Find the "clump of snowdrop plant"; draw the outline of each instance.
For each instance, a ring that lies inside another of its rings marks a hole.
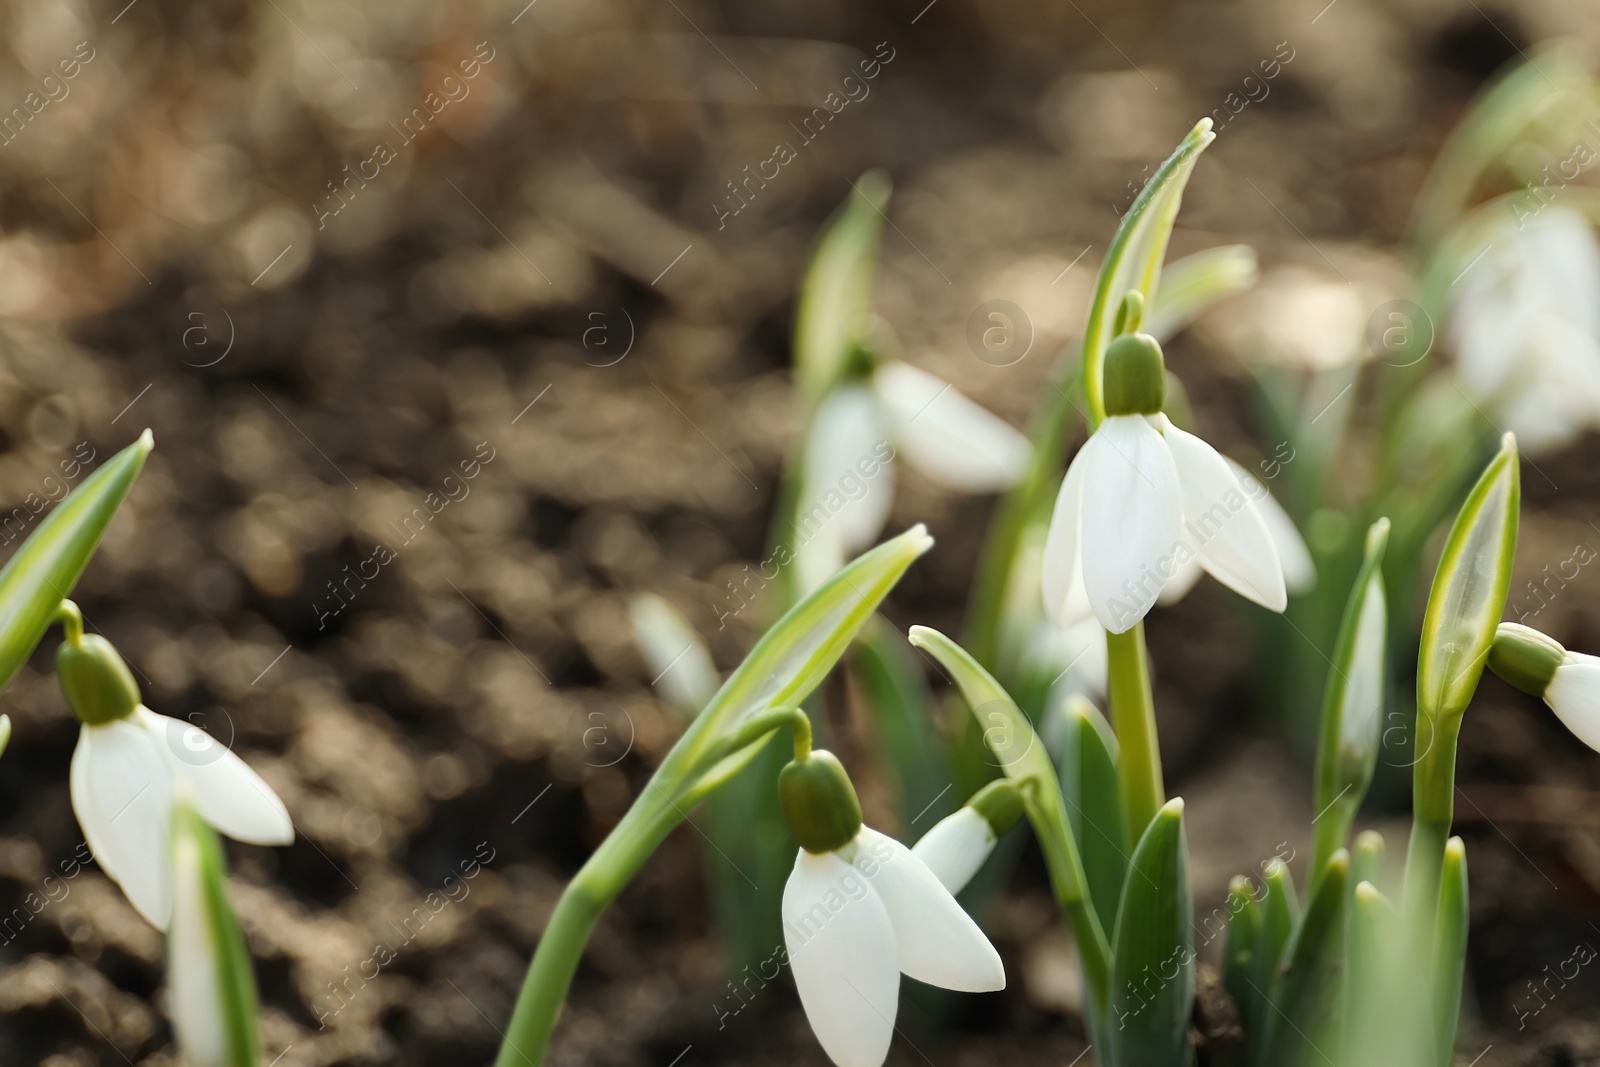
[[[1165,792],[1143,618],[1207,572],[1251,602],[1279,613],[1324,570],[1258,478],[1176,423],[1162,341],[1214,302],[1255,280],[1254,256],[1223,248],[1165,265],[1166,246],[1190,173],[1214,135],[1203,119],[1140,191],[1108,246],[1082,337],[1026,437],[929,374],[880,355],[866,297],[888,182],[868,174],[820,240],[800,295],[795,373],[806,430],[791,456],[773,529],[780,544],[810,515],[817,547],[789,558],[772,625],[725,679],[686,620],[663,601],[636,600],[633,621],[657,681],[689,660],[663,691],[686,725],[626,814],[573,877],[546,922],[504,1035],[498,1067],[543,1063],[587,940],[604,910],[697,804],[727,800],[717,835],[758,835],[765,854],[794,857],[775,910],[801,1006],[824,1052],[841,1067],[879,1067],[894,1041],[901,974],[960,992],[1000,991],[1007,982],[1003,957],[955,897],[998,861],[997,841],[1025,816],[1081,962],[1084,1026],[1101,1067],[1187,1067],[1197,1059],[1257,1067],[1443,1067],[1451,1059],[1463,983],[1468,911],[1467,851],[1452,830],[1456,740],[1484,667],[1545,702],[1582,741],[1600,750],[1600,663],[1520,624],[1502,624],[1520,513],[1519,451],[1508,433],[1491,459],[1469,449],[1432,497],[1411,508],[1400,478],[1361,508],[1366,537],[1325,521],[1320,551],[1355,576],[1347,590],[1316,584],[1327,636],[1308,863],[1300,888],[1281,859],[1229,887],[1221,979],[1240,1026],[1199,1035],[1193,1026],[1198,951],[1182,799]],[[141,914],[168,933],[168,992],[179,1045],[189,1065],[243,1067],[260,1061],[255,988],[215,832],[262,844],[288,844],[295,832],[281,801],[246,764],[200,731],[146,709],[127,666],[66,599],[153,445],[148,432],[70,493],[0,571],[0,686],[14,677],[54,620],[65,627],[56,665],[64,698],[83,726],[69,775],[72,803],[97,861]],[[1591,321],[1600,262],[1584,220],[1554,207],[1519,231],[1465,290],[1457,339],[1462,379],[1521,404],[1547,438],[1587,424],[1600,323]],[[901,456],[938,483],[965,493],[1004,492],[976,576],[964,641],[920,625],[902,635],[875,618],[886,596],[934,541],[920,524],[845,562],[878,537],[889,515],[894,461]],[[1454,512],[1426,601],[1416,656],[1411,829],[1400,881],[1382,870],[1383,837],[1355,831],[1394,693],[1390,598],[1415,574],[1435,516]],[[1447,151],[1417,226],[1424,304],[1441,307],[1441,278],[1486,226],[1464,205],[1478,179],[1510,149],[1503,132],[1534,128],[1533,77],[1515,73],[1490,93],[1489,117],[1472,116]],[[810,743],[823,683],[841,662],[856,676],[881,753],[904,787],[957,796],[913,848],[868,826],[843,763]],[[1421,427],[1428,455],[1463,454],[1458,422],[1432,419],[1437,399],[1418,387],[1399,403],[1396,440]],[[912,646],[940,665],[978,729],[944,723]],[[1092,649],[1090,695],[1058,685]],[[792,761],[767,743],[784,730],[794,738]],[[1078,411],[1090,435],[1072,454]]]

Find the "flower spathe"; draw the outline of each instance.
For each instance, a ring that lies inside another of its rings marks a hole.
[[[1174,426],[1164,414],[1108,415],[1071,462],[1054,508],[1044,556],[1042,587],[1047,614],[1062,628],[1075,622],[1069,607],[1073,583],[1080,566],[1091,610],[1109,632],[1123,633],[1144,618],[1167,584],[1191,560],[1233,590],[1271,610],[1281,612],[1288,602],[1283,567],[1267,523],[1228,462],[1205,441]]]
[[[838,1067],[878,1067],[884,1062],[894,1030],[900,973],[948,989],[971,992],[993,991],[1005,988],[1004,968],[994,947],[927,865],[902,844],[863,825],[854,839],[832,852],[813,853],[800,849],[783,895],[782,914],[788,957],[803,1007],[822,1048]]]
[[[121,888],[138,912],[164,932],[172,916],[173,894],[169,847],[174,797],[181,790],[208,825],[237,840],[264,845],[284,845],[293,841],[294,829],[286,809],[273,790],[243,760],[193,724],[157,714],[141,705],[124,717],[99,724],[83,724],[71,764],[70,785],[73,808],[95,861]]]

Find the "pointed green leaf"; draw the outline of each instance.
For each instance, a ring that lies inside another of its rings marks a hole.
[[[1432,1062],[1433,1026],[1424,983],[1406,949],[1410,942],[1397,907],[1368,881],[1358,883],[1351,896],[1348,936],[1348,967],[1345,986],[1344,1056],[1338,1062],[1354,1067],[1394,1065],[1398,1067],[1422,1067]]]
[[[1272,1007],[1266,1019],[1261,1063],[1280,1067],[1304,1067],[1332,1061],[1345,978],[1345,923],[1349,853],[1342,849],[1337,851],[1317,877],[1304,914],[1289,944],[1271,993]]]
[[[1375,830],[1365,830],[1356,836],[1352,855],[1350,881],[1357,885],[1363,881],[1372,883],[1374,887],[1379,886],[1382,865],[1386,847],[1384,837]]]
[[[1147,1067],[1184,1067],[1189,1057],[1188,1034],[1194,996],[1193,898],[1188,875],[1182,799],[1168,801],[1153,819],[1135,849],[1117,913],[1112,958],[1109,1027],[1112,1063]]]
[[[813,407],[826,395],[846,367],[854,346],[860,339],[870,302],[870,291],[891,185],[881,171],[869,171],[856,182],[852,193],[824,227],[803,280],[797,306],[794,343],[796,380],[807,408]]]
[[[1462,989],[1469,924],[1467,867],[1464,844],[1460,837],[1452,837],[1446,847],[1437,918],[1432,967],[1432,1003],[1435,1026],[1435,1049],[1439,1067],[1448,1067],[1454,1045]]]
[[[1211,248],[1172,262],[1161,272],[1160,283],[1142,328],[1163,344],[1214,304],[1252,288],[1259,278],[1259,264],[1254,248],[1239,244]]]
[[[1155,171],[1124,216],[1107,250],[1083,335],[1084,383],[1092,425],[1103,419],[1102,368],[1105,350],[1112,339],[1116,314],[1129,290],[1139,290],[1148,305],[1157,297],[1157,283],[1170,234],[1181,203],[1183,191],[1200,152],[1215,139],[1210,118],[1203,119],[1190,131],[1173,154]]]
[[[1117,774],[1117,744],[1111,729],[1097,709],[1082,696],[1075,694],[1068,699],[1062,712],[1063,728],[1059,762],[1061,787],[1074,837],[1079,844],[1092,902],[1104,923],[1114,924],[1128,860],[1123,846],[1124,832]]]
[[[1519,459],[1514,438],[1506,433],[1501,448],[1472,489],[1450,531],[1434,579],[1424,619],[1418,666],[1417,698],[1419,712],[1440,725],[1460,717],[1474,693],[1504,609],[1517,539],[1520,499]]]
[[[1235,876],[1230,883],[1227,905],[1228,915],[1223,955],[1223,985],[1237,1006],[1246,1041],[1247,1057],[1253,1042],[1260,1042],[1262,1021],[1267,1006],[1265,990],[1256,980],[1255,962],[1262,914],[1249,880],[1242,876]]]
[[[1263,872],[1264,895],[1261,900],[1261,914],[1257,929],[1253,981],[1264,997],[1269,996],[1278,967],[1284,956],[1300,915],[1299,903],[1291,873],[1283,861],[1275,858],[1267,862]]]
[[[261,1062],[257,990],[246,943],[228,898],[225,863],[218,837],[188,803],[180,800],[174,808],[172,832],[173,916],[168,938],[168,989],[173,1021],[184,1062],[192,1067],[254,1067]]]
[[[1054,768],[1042,742],[1004,688],[962,648],[940,632],[924,626],[912,626],[909,643],[930,653],[951,675],[982,730],[984,740],[1004,774],[1019,785],[1028,815],[1043,850],[1056,900],[1072,924],[1088,981],[1091,1013],[1097,1014],[1103,1008],[1109,975],[1109,947],[1102,924],[1089,897],[1083,866]]]
[[[1353,820],[1371,782],[1378,755],[1385,683],[1384,672],[1388,612],[1381,566],[1389,530],[1388,519],[1379,518],[1368,531],[1363,562],[1351,590],[1332,657],[1325,690],[1313,796],[1316,819],[1315,845],[1310,870],[1321,871],[1335,850],[1345,847]]]
[[[23,544],[0,571],[0,689],[4,688],[27,660],[55,616],[58,605],[72,592],[110,521],[138,475],[154,443],[148,429],[138,440],[111,458],[65,498]]]

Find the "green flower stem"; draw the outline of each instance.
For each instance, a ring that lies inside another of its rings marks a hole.
[[[540,1067],[585,947],[600,915],[683,817],[681,810],[652,782],[653,793],[665,803],[636,804],[566,886],[537,945],[496,1062],[496,1067]]]
[[[70,645],[76,647],[81,645],[84,633],[82,613],[73,600],[63,599],[58,607],[54,620],[62,625],[66,642]]]
[[[1114,729],[1119,745],[1119,778],[1127,838],[1130,849],[1141,837],[1165,802],[1165,797],[1143,625],[1142,621],[1122,634],[1107,633],[1108,689]]]
[[[1453,819],[1456,753],[1459,720],[1446,724],[1434,724],[1430,717],[1419,712],[1417,720],[1417,748],[1424,753],[1413,769],[1413,823],[1406,858],[1403,906],[1408,928],[1418,937],[1432,938],[1446,845]]]

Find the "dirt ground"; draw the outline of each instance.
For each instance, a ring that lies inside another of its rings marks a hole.
[[[90,624],[125,651],[153,709],[200,723],[244,754],[286,800],[299,834],[285,850],[230,845],[237,906],[258,964],[269,1060],[280,1066],[481,1063],[493,1055],[533,945],[563,882],[624,810],[678,730],[629,638],[626,597],[653,590],[688,614],[729,669],[759,633],[755,611],[717,625],[729,579],[760,556],[781,462],[795,428],[787,339],[797,278],[816,228],[870,166],[896,181],[875,301],[905,354],[1020,426],[1083,313],[1105,243],[1148,170],[1266,59],[1281,62],[1269,94],[1228,119],[1194,174],[1173,252],[1232,242],[1254,244],[1264,264],[1392,286],[1408,211],[1434,152],[1483,78],[1534,43],[1566,33],[1600,45],[1593,8],[1570,0],[1491,6],[1447,0],[1159,3],[914,0],[886,4],[585,0],[433,5],[62,0],[8,5],[0,100],[24,100],[68,56],[78,71],[0,150],[0,503],[22,502],[76,454],[101,461],[150,425],[157,449],[76,594]],[[1457,820],[1470,845],[1473,927],[1461,1063],[1600,1064],[1600,976],[1583,973],[1531,1015],[1529,987],[1582,942],[1600,943],[1600,763],[1547,714],[1489,679],[1463,733]],[[162,1000],[162,940],[83,856],[65,779],[76,730],[50,672],[53,636],[2,699],[16,732],[0,768],[1,1063],[173,1064]],[[826,1063],[784,981],[727,1015],[725,977],[706,908],[699,833],[684,827],[599,925],[553,1049],[551,1064]],[[1221,905],[1226,881],[1288,843],[1305,850],[1311,788],[1268,708],[1249,708],[1243,622],[1225,596],[1206,586],[1150,626],[1170,790],[1188,798],[1197,906]],[[1013,980],[1005,994],[906,1003],[895,1064],[1070,1063],[1083,1050],[1074,961],[1030,852],[990,923]],[[893,622],[956,626],[987,511],[907,475],[890,526],[926,521],[940,542],[889,602]],[[1600,535],[1600,442],[1592,438],[1528,471],[1518,584]],[[1241,455],[1264,452],[1233,355],[1201,329],[1170,348],[1208,438]],[[964,339],[972,311],[991,298],[1021,305],[1036,335],[1028,357],[1002,368],[976,358]],[[1600,650],[1595,577],[1582,573],[1539,620],[1574,647]],[[879,71],[824,128],[799,125],[868,56]],[[732,189],[781,142],[796,149],[775,180]],[[64,898],[17,912],[50,874],[72,870]],[[341,582],[382,544],[396,557],[356,590]],[[1404,806],[1372,815],[1401,852]],[[370,981],[350,978],[382,945],[396,956]],[[445,877],[472,868],[441,905]]]

